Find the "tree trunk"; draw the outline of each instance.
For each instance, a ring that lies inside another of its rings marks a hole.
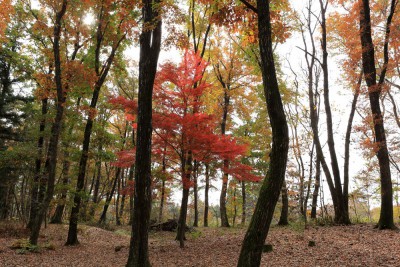
[[[242,197],[242,214],[241,223],[244,227],[246,220],[246,190],[245,181],[243,180],[241,181]]]
[[[222,187],[220,197],[220,207],[221,223],[221,227],[230,227],[228,218],[227,214],[226,205],[227,187],[228,185],[228,174],[226,171],[229,167],[229,162],[226,158],[223,163],[224,165],[224,169],[222,183]],[[224,98],[223,111],[223,115],[221,123],[221,134],[225,136],[226,130],[227,117],[230,103],[230,97],[227,92],[228,88],[224,88]]]
[[[70,162],[68,158],[70,154],[66,151],[64,151],[64,158],[62,174],[63,175],[62,186],[63,186],[61,196],[55,212],[52,217],[50,221],[50,223],[57,224],[61,224],[62,222],[62,218],[64,211],[67,194],[68,191],[66,187],[68,186],[69,180],[69,176]]]
[[[319,0],[321,9],[321,18],[322,38],[321,43],[323,55],[322,68],[323,74],[324,102],[327,124],[327,141],[330,154],[332,171],[334,182],[335,197],[337,200],[337,206],[335,210],[335,222],[339,224],[350,224],[350,221],[348,211],[348,205],[347,208],[345,204],[349,202],[344,200],[339,168],[334,142],[332,116],[330,105],[329,94],[328,61],[327,42],[326,19],[325,17],[328,3],[328,0],[324,5],[323,0]]]
[[[204,210],[204,227],[208,227],[208,222],[209,204],[209,191],[210,185],[209,168],[209,164],[207,163],[205,163],[205,191]]]
[[[230,227],[227,214],[226,205],[226,200],[228,181],[228,173],[224,171],[223,176],[223,180],[220,197],[220,209],[221,223],[221,227]],[[229,168],[229,162],[228,160],[224,160],[224,169],[227,168]]]
[[[286,182],[284,180],[281,192],[282,204],[282,208],[280,218],[278,222],[278,225],[284,226],[289,224],[288,219],[288,198]]]
[[[362,79],[362,74],[361,72],[354,94],[351,109],[347,126],[345,140],[345,146],[344,167],[344,178],[343,193],[343,197],[345,204],[345,208],[347,208],[347,214],[349,214],[348,194],[349,182],[349,172],[350,150],[350,140],[352,128],[352,125],[356,108],[357,101],[359,96]]]
[[[192,154],[189,150],[188,156],[187,154],[187,159],[182,159],[181,165],[182,173],[183,186],[182,199],[179,219],[178,222],[178,226],[176,240],[178,240],[180,244],[180,248],[184,248],[184,240],[186,240],[185,236],[186,222],[188,203],[190,185],[191,181],[192,169],[193,168],[192,163]]]
[[[119,207],[120,200],[120,196],[121,186],[122,180],[121,182],[122,178],[123,180],[124,174],[126,172],[122,171],[122,174],[120,179],[118,179],[117,184],[117,198],[115,202],[116,202],[115,207],[116,205],[115,213],[116,221],[116,225],[120,226],[121,225],[121,221],[119,216],[120,206]]]
[[[90,142],[95,115],[91,112],[89,112],[85,128],[81,155],[79,165],[78,175],[76,188],[76,192],[74,196],[74,205],[71,211],[68,235],[66,245],[75,245],[79,244],[77,236],[77,226],[81,201],[81,195],[84,191],[85,185],[85,177],[87,165]],[[112,48],[104,66],[100,67],[100,51],[102,47],[103,37],[104,37],[103,26],[104,20],[99,19],[97,27],[96,37],[95,58],[95,64],[96,80],[90,105],[90,111],[95,111],[102,86],[107,76],[119,45],[126,36],[121,37]],[[99,18],[103,18],[103,14],[100,14]]]
[[[380,218],[377,227],[380,229],[395,229],[393,218],[393,197],[388,148],[387,147],[383,116],[380,107],[380,96],[385,77],[389,57],[388,52],[388,46],[390,34],[390,27],[396,4],[395,0],[391,0],[391,8],[386,25],[386,33],[384,47],[384,61],[383,68],[380,74],[379,82],[376,81],[375,55],[374,46],[372,39],[372,35],[370,13],[369,0],[362,0],[360,7],[360,35],[362,47],[362,57],[364,77],[368,87],[368,92],[373,119],[375,136],[375,144],[377,144],[379,149],[376,154],[378,159],[380,169],[381,189],[381,203]]]
[[[232,226],[235,227],[236,220],[237,214],[237,202],[236,200],[237,188],[235,183],[234,188],[233,197],[232,202],[234,209],[232,221]]]
[[[199,216],[198,205],[198,172],[199,164],[195,159],[194,164],[194,173],[193,171],[194,186],[193,190],[194,194],[194,221],[193,225],[194,227],[198,227]]]
[[[42,173],[41,172],[43,152],[44,138],[44,132],[46,124],[46,118],[48,107],[47,108],[48,103],[48,99],[44,98],[41,102],[42,102],[42,109],[41,107],[42,114],[42,118],[40,122],[39,131],[39,137],[37,145],[37,157],[35,161],[35,167],[34,178],[32,183],[31,194],[30,209],[30,213],[29,220],[27,226],[28,229],[32,229],[32,227],[34,220],[37,216],[37,210],[39,209],[38,196],[39,185]]]
[[[162,171],[164,176],[163,177],[162,181],[161,196],[160,204],[159,217],[159,221],[161,224],[163,217],[163,213],[165,194],[165,190],[166,176],[165,178],[166,170],[166,145],[164,148],[164,151],[162,163]]]
[[[265,240],[267,236],[274,211],[281,190],[285,175],[287,159],[287,155],[289,147],[289,140],[288,127],[278,85],[273,55],[271,29],[269,5],[270,0],[257,0],[258,16],[258,34],[260,50],[261,68],[263,79],[264,92],[272,131],[272,146],[270,154],[270,165],[266,176],[263,182],[253,216],[243,242],[237,266],[244,266],[255,267],[260,265],[262,251]]]
[[[129,218],[128,225],[132,225],[133,223],[134,204],[134,192],[130,192],[129,197]],[[129,172],[128,181],[129,187],[131,187],[134,181],[133,182],[135,170],[134,169],[134,163],[130,168]]]
[[[107,223],[106,222],[106,217],[109,206],[115,193],[115,191],[117,184],[119,181],[121,177],[121,168],[117,168],[116,173],[115,179],[114,179],[112,187],[110,191],[107,196],[105,205],[104,206],[103,211],[100,218],[98,223],[101,224]]]
[[[119,216],[118,214],[120,221],[123,217],[125,206],[126,196],[126,192],[122,195],[121,199],[121,203],[120,205]],[[126,183],[126,178],[122,177],[122,187],[125,188],[126,188],[127,182]],[[121,222],[120,222],[121,224],[123,223]]]
[[[49,204],[53,197],[56,171],[58,148],[58,142],[61,130],[62,120],[64,111],[64,107],[66,99],[66,93],[63,89],[62,80],[61,60],[60,55],[60,46],[61,24],[62,19],[66,11],[68,0],[63,0],[61,10],[56,12],[54,27],[54,33],[53,48],[55,72],[55,82],[57,91],[56,110],[56,115],[51,129],[51,133],[45,167],[45,172],[41,183],[44,187],[47,183],[47,189],[45,192],[45,196],[42,202],[37,206],[36,213],[31,226],[31,232],[29,240],[30,244],[37,245],[41,225],[45,217]]]
[[[320,184],[321,164],[319,159],[317,157],[316,167],[316,171],[315,182],[312,200],[311,218],[314,219],[316,219],[317,209],[317,204],[320,185]]]
[[[151,146],[152,124],[152,97],[154,81],[156,72],[161,42],[161,18],[158,11],[161,0],[142,0],[142,20],[144,23],[142,27],[142,32],[140,36],[139,82],[137,137],[137,144],[135,166],[135,180],[134,209],[132,228],[132,232],[127,266],[144,267],[150,266],[148,251],[148,234],[152,195],[151,184]],[[148,23],[155,25],[149,29]]]
[[[93,196],[92,199],[93,203],[90,210],[90,217],[93,217],[95,214],[96,206],[97,208],[99,190],[100,186],[101,174],[101,155],[100,157],[102,150],[102,142],[100,141],[98,149],[98,153],[99,157],[96,163],[97,171],[96,180],[95,180]]]

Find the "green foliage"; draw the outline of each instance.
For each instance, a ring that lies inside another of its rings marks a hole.
[[[16,250],[17,254],[25,254],[28,252],[38,253],[42,251],[41,250],[39,246],[30,244],[29,241],[29,239],[17,239],[10,247],[10,248]]]
[[[196,231],[191,231],[190,234],[191,239],[192,239],[194,240],[199,238],[203,236],[203,233],[199,230],[194,230]]]

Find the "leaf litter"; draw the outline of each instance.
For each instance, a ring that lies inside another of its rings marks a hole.
[[[272,245],[273,251],[263,254],[261,266],[372,266],[400,266],[400,231],[376,230],[372,225],[354,225],[348,226],[310,227],[304,230],[300,230],[289,227],[272,227],[265,243]],[[97,266],[125,266],[128,255],[130,235],[129,227],[119,228],[115,232],[89,226],[80,226],[79,237],[80,245],[70,247],[64,246],[68,229],[68,225],[49,225],[42,233],[39,242],[40,249],[39,253],[21,253],[11,248],[13,244],[21,240],[21,236],[15,237],[0,233],[0,266],[10,267],[17,266]],[[149,242],[151,263],[153,267],[186,266],[236,266],[245,230],[240,228],[197,228],[195,232],[185,234],[187,238],[184,249],[180,249],[178,242],[174,240],[176,233],[166,232],[151,232]],[[309,246],[310,241],[314,242],[315,246]],[[46,249],[49,245],[53,249]]]

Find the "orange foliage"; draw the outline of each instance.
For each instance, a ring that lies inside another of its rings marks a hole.
[[[13,9],[12,5],[11,0],[0,0],[0,41],[4,38],[4,34],[11,17],[12,12],[13,14]]]
[[[249,43],[256,43],[258,39],[257,18],[257,14],[238,1],[229,0],[225,1],[218,1],[218,10],[213,17],[213,21],[218,25],[227,27],[236,32],[240,32],[243,38],[244,44],[245,45]],[[274,42],[283,43],[286,39],[290,37],[291,31],[290,20],[291,22],[292,11],[288,0],[272,0],[270,4],[271,6],[271,11],[270,15],[271,17],[272,31]],[[255,1],[247,1],[255,7],[256,6]]]

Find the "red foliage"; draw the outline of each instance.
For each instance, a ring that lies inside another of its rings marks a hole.
[[[129,121],[133,122],[136,120],[137,108],[137,101],[133,100],[129,100],[125,98],[122,96],[116,96],[118,97],[114,97],[110,98],[108,102],[113,105],[116,109],[121,109],[125,111],[125,116],[127,121]]]
[[[135,156],[136,150],[134,147],[133,149],[120,151],[121,152],[116,152],[117,160],[117,161],[112,163],[112,166],[115,166],[121,168],[127,168],[131,167],[134,164],[135,160]]]
[[[154,100],[153,123],[154,133],[152,149],[153,162],[164,162],[167,166],[168,171],[180,174],[182,183],[185,188],[193,187],[193,182],[189,178],[187,166],[183,163],[187,162],[189,150],[194,161],[205,162],[229,160],[231,166],[225,171],[237,179],[249,181],[259,181],[261,178],[253,174],[250,166],[240,163],[241,158],[246,155],[249,146],[239,143],[234,137],[217,134],[218,122],[214,117],[201,111],[203,106],[202,99],[205,90],[210,88],[210,84],[206,83],[202,78],[208,63],[195,53],[186,51],[182,61],[178,66],[171,63],[164,64],[157,75],[154,90]],[[137,103],[120,96],[109,100],[115,107],[124,110],[127,120],[134,121],[137,110]],[[135,149],[116,152],[118,160],[112,165],[123,168],[129,168],[135,161]]]
[[[120,190],[120,194],[123,195],[127,195],[132,196],[134,192],[134,186],[135,182],[133,180],[131,181],[127,181],[126,186]]]
[[[247,145],[238,144],[237,140],[229,136],[223,136],[216,133],[218,123],[212,115],[201,112],[203,103],[201,98],[205,90],[210,88],[209,84],[202,80],[207,64],[200,56],[195,53],[186,51],[182,62],[177,66],[170,63],[163,65],[157,76],[155,87],[155,112],[153,116],[154,127],[156,134],[154,141],[154,147],[166,146],[170,147],[167,158],[176,161],[185,162],[189,150],[192,154],[194,159],[203,162],[207,162],[226,159],[232,161],[231,168],[227,171],[238,179],[252,181],[256,181],[260,179],[251,173],[252,167],[239,163],[241,157],[245,156],[248,148]],[[181,166],[182,183],[186,187],[193,186],[193,182],[186,178],[186,166]]]

